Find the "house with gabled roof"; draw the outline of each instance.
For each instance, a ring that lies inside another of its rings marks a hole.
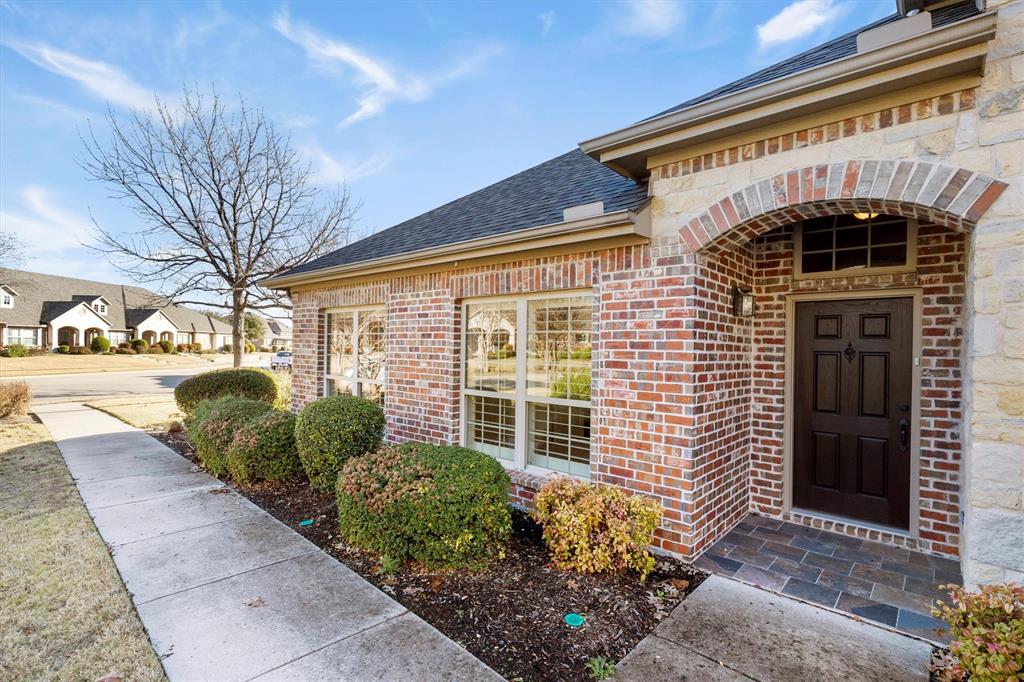
[[[657,498],[666,510],[655,548],[726,571],[738,569],[736,532],[767,527],[751,544],[822,533],[927,565],[933,579],[954,561],[968,583],[1024,579],[1024,323],[1024,38],[1024,5],[1018,0],[950,1],[900,0],[895,13],[789,59],[615,131],[585,141],[573,150],[264,282],[289,293],[294,304],[293,409],[335,392],[363,395],[383,404],[390,441],[418,440],[463,445],[495,456],[511,472],[513,500],[526,506],[549,475],[576,476]]]
[[[172,303],[157,294],[141,288],[24,271],[0,269],[0,345],[22,344],[31,347],[55,348],[61,345],[74,346],[87,345],[97,336],[104,336],[114,345],[140,337],[151,344],[162,340],[177,344],[200,344],[207,349],[218,349],[231,342],[231,329],[229,325],[208,315]]]

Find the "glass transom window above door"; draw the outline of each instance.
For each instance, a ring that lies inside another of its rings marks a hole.
[[[466,302],[464,306],[464,406],[464,442],[467,447],[484,452],[520,469],[537,468],[585,477],[589,477],[592,366],[593,298],[590,292],[532,296]]]
[[[325,344],[326,362],[325,395],[348,394],[362,396],[383,406],[385,398],[387,343],[386,314],[384,308],[362,308],[347,310],[327,311]]]

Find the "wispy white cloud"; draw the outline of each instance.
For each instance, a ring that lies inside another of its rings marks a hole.
[[[681,3],[674,0],[625,0],[617,4],[616,14],[613,29],[620,35],[644,39],[658,39],[668,36],[679,29],[686,19],[686,14]]]
[[[538,15],[541,23],[541,30],[543,34],[548,34],[555,24],[557,20],[557,14],[553,11],[546,11]]]
[[[115,105],[139,109],[149,109],[155,106],[154,93],[137,83],[123,71],[103,61],[90,60],[75,54],[41,43],[28,43],[10,42],[5,44],[41,68],[75,81],[91,94]]]
[[[309,157],[316,180],[322,184],[334,184],[351,183],[382,171],[388,167],[393,159],[390,152],[377,152],[364,159],[358,159],[351,155],[335,156],[331,154],[313,139],[298,145],[299,149]]]
[[[32,257],[40,254],[79,247],[83,241],[88,239],[90,224],[86,217],[77,215],[59,206],[51,191],[39,185],[29,185],[21,188],[20,193],[22,211],[18,213],[0,210],[0,224],[3,230],[17,235],[26,245],[27,256]]]
[[[842,16],[849,7],[844,3],[838,3],[833,0],[795,0],[766,22],[757,26],[759,48],[765,49],[805,38],[822,29],[826,28]]]
[[[416,102],[425,100],[438,88],[447,83],[479,72],[500,50],[496,45],[489,45],[477,50],[448,69],[429,76],[423,76],[401,71],[345,42],[319,34],[304,24],[292,22],[286,12],[275,16],[273,26],[284,37],[302,48],[317,65],[333,74],[349,73],[353,82],[361,91],[357,98],[358,109],[341,121],[342,126],[381,115],[393,101]]]

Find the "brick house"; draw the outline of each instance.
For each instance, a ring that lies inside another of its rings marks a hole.
[[[332,392],[355,392],[383,403],[390,439],[462,444],[497,456],[512,473],[514,499],[527,505],[544,477],[559,471],[659,498],[666,511],[656,548],[694,559],[751,512],[960,560],[967,583],[1024,578],[1024,92],[1024,2],[984,2],[900,3],[898,13],[621,130],[585,142],[577,149],[320,258],[266,283],[289,291],[294,304],[293,409]]]

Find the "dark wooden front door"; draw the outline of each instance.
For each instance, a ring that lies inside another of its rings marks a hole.
[[[794,506],[903,529],[908,529],[911,456],[912,298],[801,302],[796,305],[794,420]]]

